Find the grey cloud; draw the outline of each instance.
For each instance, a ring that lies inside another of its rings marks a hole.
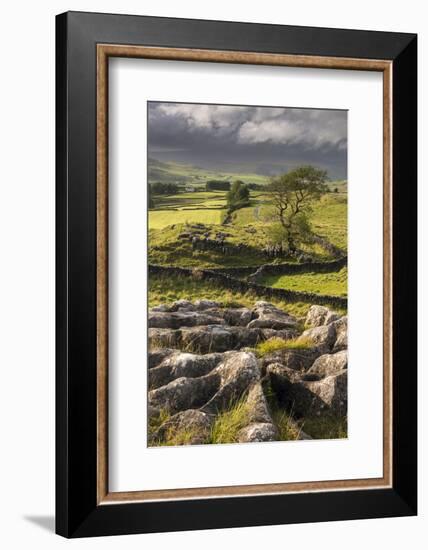
[[[161,160],[173,160],[181,162],[189,162],[211,168],[228,166],[229,171],[234,164],[253,162],[260,166],[271,167],[270,171],[280,170],[283,165],[291,166],[304,162],[315,163],[328,169],[339,177],[346,177],[347,135],[347,115],[346,111],[273,107],[260,107],[150,102],[148,111],[149,153]]]

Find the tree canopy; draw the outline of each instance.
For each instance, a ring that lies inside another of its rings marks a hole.
[[[229,181],[221,180],[208,180],[206,183],[206,189],[207,191],[218,190],[222,190],[229,191],[231,187],[231,185]]]
[[[179,193],[180,189],[178,185],[174,183],[159,182],[151,183],[149,188],[150,194],[157,195],[173,195]]]
[[[275,216],[280,224],[283,234],[283,238],[287,242],[290,253],[295,252],[298,239],[309,232],[309,224],[308,215],[311,211],[311,205],[313,201],[320,199],[322,195],[328,191],[326,183],[328,179],[326,171],[309,166],[301,166],[285,174],[273,177],[267,189],[271,193]]]
[[[249,204],[250,191],[247,185],[245,185],[242,181],[238,180],[233,183],[231,188],[226,195],[227,204],[229,212],[233,211],[246,206]]]

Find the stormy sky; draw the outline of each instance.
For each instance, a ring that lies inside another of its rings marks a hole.
[[[347,175],[347,111],[269,107],[264,107],[148,102],[148,153],[150,157],[166,162],[170,161],[186,163],[208,169],[235,172],[251,172],[268,175],[287,171],[300,164],[308,164],[327,169],[331,179],[345,179]]]

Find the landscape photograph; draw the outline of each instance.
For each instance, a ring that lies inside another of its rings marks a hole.
[[[347,111],[306,108],[161,102],[147,103],[147,165],[148,251],[148,297],[148,372],[147,440],[148,447],[340,439],[348,438],[347,274],[347,176]]]

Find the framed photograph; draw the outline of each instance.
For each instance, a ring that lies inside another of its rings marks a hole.
[[[56,519],[58,535],[74,537],[415,515],[417,510],[416,327],[416,96],[417,38],[410,34],[70,12],[57,16],[57,225]]]

